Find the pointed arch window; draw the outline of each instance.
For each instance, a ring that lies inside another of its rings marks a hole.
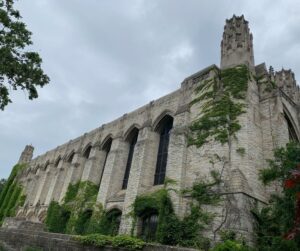
[[[105,167],[109,153],[111,149],[112,139],[113,138],[109,138],[109,140],[108,138],[102,148],[102,149],[105,153],[105,157],[102,170],[100,178],[100,185],[101,183]]]
[[[67,161],[67,162],[72,163],[75,153],[73,152],[69,157]]]
[[[157,157],[156,167],[154,181],[154,185],[156,185],[163,184],[165,179],[166,169],[168,154],[169,141],[170,137],[170,132],[173,126],[173,119],[171,116],[167,115],[162,119],[158,125],[156,130],[160,135],[158,152]]]
[[[122,185],[122,189],[127,189],[128,181],[131,167],[134,153],[135,146],[137,141],[139,130],[136,128],[134,128],[130,134],[127,140],[129,142],[130,146],[129,147],[129,151],[126,166],[125,172]]]
[[[116,236],[118,234],[120,226],[122,213],[119,209],[113,209],[107,213],[107,220],[109,224],[108,226],[109,226],[107,230],[106,228],[107,234],[108,234],[112,236]]]
[[[158,214],[154,213],[153,214],[147,215],[142,218],[142,227],[141,236],[143,240],[147,241],[151,241],[155,240],[156,233],[158,224]]]
[[[58,166],[61,160],[60,156],[56,161],[55,163],[55,167],[59,167]]]
[[[299,142],[297,135],[297,134],[293,125],[290,119],[286,113],[287,112],[284,112],[284,116],[288,126],[289,137],[289,141],[292,141]]]
[[[92,147],[93,146],[88,146],[85,151],[83,155],[84,158],[88,159],[90,156],[91,151]]]

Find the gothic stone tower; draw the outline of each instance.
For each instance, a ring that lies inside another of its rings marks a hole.
[[[22,153],[20,157],[18,162],[19,164],[24,163],[28,163],[32,160],[34,148],[32,145],[26,145],[25,148]]]
[[[231,19],[227,20],[224,27],[223,38],[221,44],[221,67],[222,69],[234,66],[240,64],[246,64],[249,68],[253,69],[254,67],[253,41],[253,38],[248,26],[248,21],[245,20],[243,15],[239,17],[234,15]]]
[[[44,221],[49,203],[53,200],[62,203],[69,185],[81,181],[90,181],[99,187],[97,201],[106,211],[117,210],[122,214],[119,233],[130,234],[133,221],[127,215],[131,212],[133,203],[137,196],[161,189],[163,179],[167,177],[176,181],[173,188],[179,191],[193,186],[197,181],[209,179],[212,170],[222,174],[222,181],[219,191],[222,196],[222,202],[217,206],[206,208],[216,214],[215,220],[207,231],[207,236],[217,241],[219,230],[230,229],[245,237],[249,242],[253,241],[254,220],[250,211],[254,208],[267,204],[270,191],[266,190],[258,178],[259,170],[267,166],[266,159],[272,159],[274,148],[283,146],[290,140],[300,140],[300,93],[293,72],[289,70],[283,70],[274,73],[273,69],[267,70],[265,63],[254,65],[252,36],[244,16],[234,16],[226,21],[221,46],[221,67],[212,65],[184,79],[179,89],[118,118],[47,152],[31,160],[33,147],[27,146],[19,161],[28,163],[29,167],[20,174],[20,181],[28,195],[24,207],[19,208],[17,215],[35,221]],[[241,101],[245,110],[237,119],[240,127],[231,143],[224,145],[211,136],[200,148],[188,143],[191,124],[198,119],[204,106],[203,101],[190,105],[196,97],[196,91],[198,87],[216,78],[221,71],[241,65],[246,65],[251,72],[245,87],[245,94]],[[182,218],[189,212],[190,198],[175,193],[171,195],[175,213]],[[134,226],[137,234],[143,225],[143,219],[139,219],[139,225]],[[159,149],[165,149],[161,153]]]

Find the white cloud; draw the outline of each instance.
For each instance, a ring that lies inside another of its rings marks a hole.
[[[298,78],[300,74],[300,63],[298,59],[300,51],[299,45],[300,33],[298,27],[300,19],[299,1],[295,0],[266,1],[260,0],[245,1],[191,0],[187,1],[175,0],[111,0],[107,1],[53,0],[33,0],[16,2],[25,22],[33,33],[33,46],[42,56],[44,69],[51,79],[51,83],[39,91],[39,98],[30,102],[22,92],[13,93],[13,103],[8,106],[4,112],[0,112],[0,177],[7,177],[13,164],[17,161],[25,145],[32,143],[36,148],[35,155],[40,154],[111,120],[179,87],[182,80],[189,75],[213,63],[219,64],[220,56],[220,44],[225,19],[235,14],[239,15],[244,13],[254,37],[255,55],[256,63],[265,62],[277,69],[285,66],[293,68]]]

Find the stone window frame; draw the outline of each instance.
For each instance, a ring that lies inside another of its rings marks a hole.
[[[159,185],[163,184],[165,179],[168,155],[170,136],[171,132],[173,128],[174,121],[174,117],[169,114],[165,114],[159,121],[155,127],[155,131],[160,134],[159,145],[157,153],[156,165],[154,177],[154,185]]]
[[[134,156],[135,148],[138,138],[139,133],[139,129],[137,127],[133,127],[128,134],[128,135],[125,140],[129,145],[129,150],[127,158],[125,171],[122,183],[122,190],[123,190],[127,189],[130,172]]]

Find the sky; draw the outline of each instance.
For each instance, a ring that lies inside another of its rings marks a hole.
[[[148,0],[20,0],[15,4],[32,34],[33,45],[30,49],[38,52],[44,61],[42,67],[51,80],[50,84],[39,90],[39,98],[30,102],[25,91],[11,91],[12,103],[8,105],[4,111],[0,111],[0,178],[7,178],[13,166],[17,161],[26,144],[31,144],[35,147],[34,156],[39,155],[131,111],[180,87],[180,83],[188,76],[212,64],[220,65],[220,43],[226,18],[231,18],[233,14],[239,15],[244,14],[254,38],[255,64],[264,62],[276,70],[291,68],[295,73],[296,79],[300,79],[300,2],[296,0]]]

